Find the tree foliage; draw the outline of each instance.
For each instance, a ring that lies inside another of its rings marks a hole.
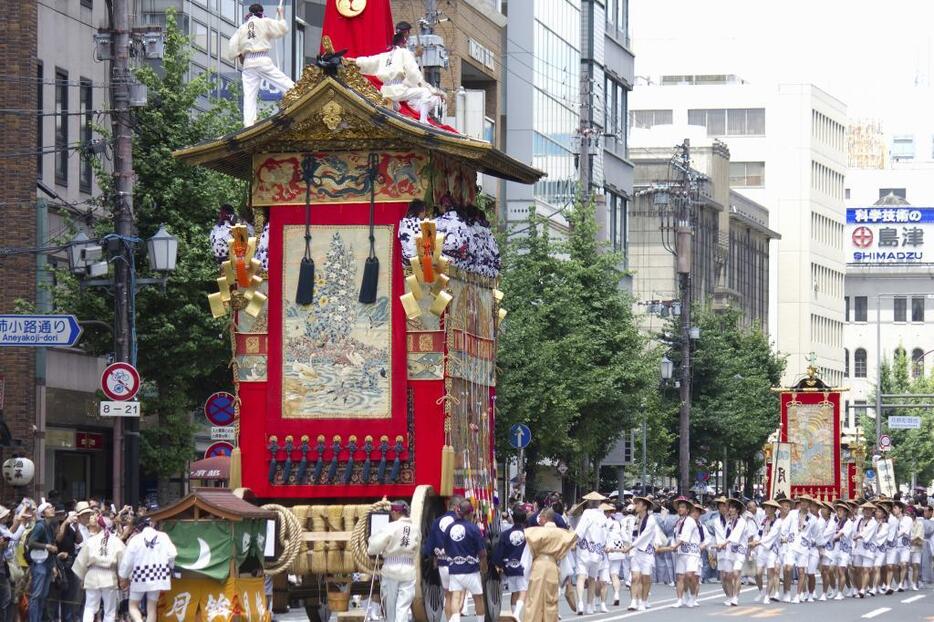
[[[234,102],[206,100],[213,88],[210,75],[205,74],[186,82],[190,56],[187,39],[178,28],[173,9],[167,13],[165,57],[159,70],[144,65],[136,75],[149,89],[148,105],[136,110],[133,119],[133,153],[136,182],[134,189],[134,216],[139,238],[147,239],[163,224],[178,240],[177,270],[171,275],[165,292],[152,288],[138,290],[137,303],[138,367],[144,380],[156,389],[143,397],[143,416],[158,418],[158,425],[142,424],[141,471],[164,477],[178,473],[193,456],[193,429],[190,415],[212,391],[230,387],[230,343],[225,321],[212,319],[204,296],[216,288],[217,269],[207,240],[220,203],[240,204],[245,193],[243,183],[215,172],[183,164],[172,157],[172,150],[219,136],[237,128],[240,119]],[[78,314],[83,319],[99,319],[111,324],[113,316],[110,297],[92,290],[79,291],[73,279],[62,276],[55,299],[59,307]],[[103,205],[113,205],[112,182],[100,169]],[[110,351],[106,336],[88,343],[98,353]],[[148,264],[142,253],[137,253],[137,273],[147,277]],[[112,232],[113,222],[98,222],[99,233]],[[195,106],[208,104],[206,110],[198,112]]]
[[[713,463],[727,459],[730,463],[757,464],[756,456],[769,436],[779,425],[779,398],[770,389],[779,384],[786,360],[774,352],[766,336],[759,328],[743,325],[741,312],[733,308],[715,311],[697,305],[692,312],[692,324],[700,329],[700,338],[693,343],[692,370],[691,448],[694,466],[703,470]],[[669,358],[680,367],[680,331],[674,319],[660,339],[670,347]],[[736,468],[727,470],[735,474]]]
[[[498,444],[501,454],[511,453],[505,434],[511,424],[521,422],[532,428],[533,440],[528,452],[529,465],[546,458],[568,464],[570,476],[580,482],[594,481],[593,467],[605,455],[622,431],[632,427],[647,390],[655,381],[655,358],[634,323],[631,298],[620,290],[621,259],[618,254],[606,252],[596,240],[596,225],[593,204],[578,205],[569,216],[571,231],[566,243],[552,239],[544,220],[531,213],[528,234],[505,244],[506,267],[502,282],[509,312],[499,343],[498,417]]]
[[[893,460],[897,483],[910,484],[913,475],[922,486],[934,479],[934,409],[914,407],[887,411],[883,412],[883,432],[892,438],[892,449],[887,456]],[[916,377],[911,373],[908,358],[904,349],[899,347],[892,360],[884,361],[881,368],[881,382],[883,394],[918,394],[919,398],[891,400],[895,402],[909,404],[914,403],[921,404],[930,402],[930,398],[920,396],[934,394],[934,373],[927,375],[920,373]],[[916,416],[921,418],[921,428],[916,430],[887,429],[885,418],[892,416]],[[875,419],[866,413],[860,419],[866,441],[866,456],[872,456],[875,451]],[[875,395],[870,399],[875,400]]]

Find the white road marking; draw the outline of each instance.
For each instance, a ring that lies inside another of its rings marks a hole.
[[[926,597],[926,595],[921,594],[923,595],[918,595],[902,600],[901,603],[905,604],[909,604],[917,601]]]
[[[652,607],[644,611],[635,611],[616,616],[601,618],[600,622],[611,622],[629,618],[669,608],[674,608],[674,602],[661,606],[657,606],[658,603],[651,603]],[[726,598],[722,592],[716,592],[712,595],[702,598],[698,598],[697,602],[707,601],[715,599]],[[740,591],[741,594],[753,591],[757,591],[757,587],[750,587]],[[691,612],[691,609],[687,609],[687,612]]]
[[[861,616],[861,617],[866,619],[870,619],[883,614],[891,610],[891,608],[883,607],[884,608],[879,608],[869,612]]]

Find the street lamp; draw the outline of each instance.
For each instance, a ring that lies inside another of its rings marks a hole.
[[[161,225],[159,229],[147,242],[148,258],[150,267],[153,271],[165,273],[175,271],[178,245],[178,239],[170,234],[165,228],[165,225]]]
[[[661,378],[666,381],[671,379],[673,374],[673,362],[665,354],[661,361],[660,366]]]

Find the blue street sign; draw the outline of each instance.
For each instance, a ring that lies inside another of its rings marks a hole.
[[[36,347],[59,346],[73,346],[78,340],[82,331],[74,315],[0,315],[0,346],[29,346]]]
[[[865,475],[867,479],[874,479],[875,477],[875,473],[873,469],[867,469]]]
[[[529,428],[523,424],[515,424],[511,426],[509,433],[509,441],[511,446],[516,449],[523,449],[529,445],[532,436]]]

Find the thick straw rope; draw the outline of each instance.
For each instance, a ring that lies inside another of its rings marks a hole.
[[[278,561],[273,565],[264,569],[267,575],[276,575],[289,568],[301,550],[303,541],[303,529],[302,525],[290,509],[276,504],[267,504],[262,506],[263,509],[278,512],[280,520],[279,540],[282,546],[283,551]]]
[[[368,517],[370,513],[380,511],[389,511],[391,503],[388,500],[384,499],[373,504],[361,514],[354,527],[349,545],[355,563],[357,568],[360,572],[371,572],[378,573],[380,565],[378,563],[374,565],[373,561],[367,556],[368,540],[367,542]]]

